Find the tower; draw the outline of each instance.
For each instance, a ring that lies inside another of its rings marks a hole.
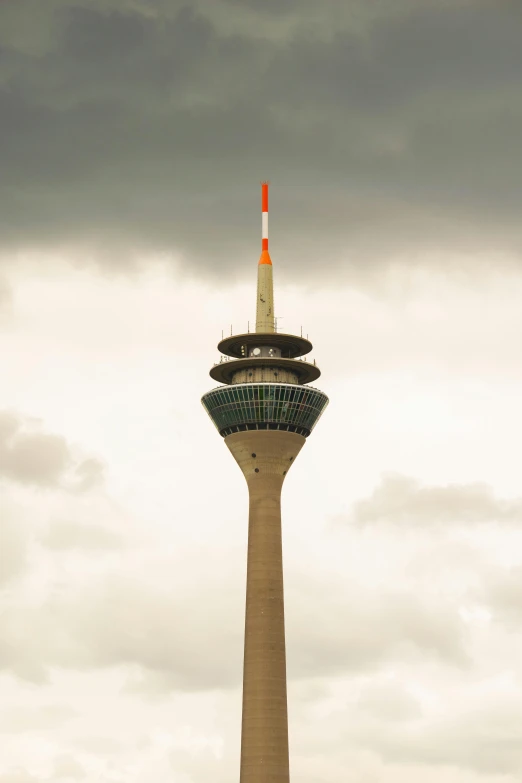
[[[288,733],[281,518],[281,490],[286,475],[328,403],[325,393],[307,385],[320,377],[317,365],[302,358],[312,350],[312,344],[306,338],[277,332],[274,319],[273,268],[268,249],[268,182],[262,185],[262,250],[258,266],[256,331],[223,338],[218,346],[222,359],[210,369],[210,376],[222,385],[203,395],[202,403],[242,471],[247,483],[249,495],[249,520],[244,654],[240,783],[289,783]]]

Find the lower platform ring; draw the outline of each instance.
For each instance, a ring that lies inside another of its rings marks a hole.
[[[220,430],[220,436],[225,437],[234,433],[248,431],[257,430],[261,431],[264,430],[283,431],[295,433],[307,437],[310,435],[310,430],[304,427],[275,422],[265,422],[261,423],[247,423],[231,426]]]

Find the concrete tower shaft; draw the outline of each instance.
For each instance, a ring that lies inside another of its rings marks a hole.
[[[285,636],[281,517],[281,490],[286,475],[305,442],[304,436],[289,432],[246,431],[226,436],[225,442],[245,476],[249,492],[249,517],[243,689],[240,783],[289,783],[289,767]]]
[[[273,268],[272,263],[260,260],[258,267],[257,294],[256,321],[256,333],[262,333],[266,334],[275,332],[274,304],[273,287]]]

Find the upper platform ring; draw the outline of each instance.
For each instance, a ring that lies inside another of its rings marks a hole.
[[[294,358],[306,355],[313,349],[312,343],[308,340],[302,337],[294,335],[275,332],[273,333],[265,333],[251,332],[246,334],[232,335],[223,339],[217,346],[220,353],[235,358],[245,358],[241,351],[242,346],[252,346],[267,345],[281,350],[281,353],[284,358]]]
[[[313,382],[319,378],[321,374],[319,367],[311,363],[296,359],[289,359],[277,357],[264,357],[256,358],[248,357],[243,359],[221,362],[213,366],[209,373],[211,377],[219,383],[228,384],[232,384],[232,379],[235,373],[242,370],[253,370],[258,367],[271,369],[276,372],[279,370],[285,370],[295,374],[299,380],[299,384],[302,385]]]

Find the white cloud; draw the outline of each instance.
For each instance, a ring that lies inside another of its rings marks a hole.
[[[455,719],[450,716],[427,725],[420,721],[418,725],[405,730],[400,727],[389,726],[385,734],[371,731],[364,743],[388,761],[407,763],[421,763],[446,767],[463,768],[482,774],[510,774],[519,775],[522,771],[522,759],[520,755],[520,743],[522,735],[522,711],[519,706],[505,699],[499,702],[490,701],[487,705],[477,706],[474,711],[461,713]]]
[[[0,776],[0,783],[42,783],[37,778],[31,775],[25,770],[21,768],[15,768],[1,775]]]
[[[445,486],[422,486],[415,478],[399,475],[385,475],[371,497],[355,503],[352,521],[361,525],[376,523],[391,523],[399,525],[431,528],[446,525],[456,526],[473,524],[496,523],[515,524],[522,521],[522,498],[507,500],[495,497],[492,487],[482,483],[463,485],[449,484]]]
[[[106,550],[119,549],[122,545],[122,538],[114,532],[96,524],[89,525],[85,524],[79,524],[64,520],[52,521],[40,539],[47,548],[58,550],[78,549],[95,550]]]
[[[4,734],[49,731],[75,717],[77,713],[69,706],[65,704],[46,704],[41,706],[23,707],[12,707],[4,710],[0,715],[0,731]]]
[[[0,586],[20,574],[25,570],[27,562],[27,550],[25,538],[21,523],[15,519],[4,506],[1,518],[0,525]]]
[[[0,478],[31,485],[46,487],[59,485],[68,478],[68,471],[72,469],[73,473],[68,485],[72,489],[83,491],[89,489],[101,480],[104,466],[96,459],[86,459],[76,464],[71,447],[62,436],[40,432],[39,422],[27,420],[11,411],[0,411]]]
[[[56,483],[68,467],[70,460],[69,451],[65,440],[58,436],[43,433],[22,431],[22,422],[13,414],[5,411],[0,413],[0,432],[3,436],[0,446],[0,474],[8,478],[26,483],[45,485]]]
[[[494,573],[484,586],[482,596],[492,608],[495,616],[513,626],[522,629],[522,566],[515,566],[507,571]]]
[[[85,778],[85,771],[82,765],[77,762],[72,755],[61,755],[55,759],[54,766],[54,776],[56,780],[79,780]]]
[[[11,287],[6,277],[0,274],[0,324],[2,323],[2,319],[5,315],[7,311],[11,309],[13,296]]]
[[[27,437],[55,438],[64,445],[65,462],[22,457],[3,479],[11,574],[4,584],[0,690],[0,730],[10,734],[0,774],[60,783],[83,771],[85,783],[142,783],[207,779],[223,783],[238,772],[247,500],[243,479],[200,405],[198,396],[213,384],[205,375],[216,354],[209,335],[220,336],[223,320],[237,300],[237,323],[250,317],[253,289],[218,290],[175,281],[157,265],[139,279],[95,277],[57,263],[52,281],[26,269],[11,276],[15,297],[10,330],[0,333],[0,349],[6,365],[0,404],[9,413],[2,418],[4,454]],[[518,618],[518,559],[520,376],[512,360],[520,314],[517,289],[499,285],[490,304],[492,338],[487,341],[480,303],[487,294],[454,281],[411,278],[409,296],[401,296],[402,277],[371,294],[278,288],[278,309],[287,318],[308,311],[331,405],[289,477],[283,503],[287,641],[292,774],[308,783],[340,783],[351,768],[355,779],[371,783],[516,783],[519,773],[510,737],[517,736],[522,635]],[[473,351],[473,333],[480,334],[480,350]]]

